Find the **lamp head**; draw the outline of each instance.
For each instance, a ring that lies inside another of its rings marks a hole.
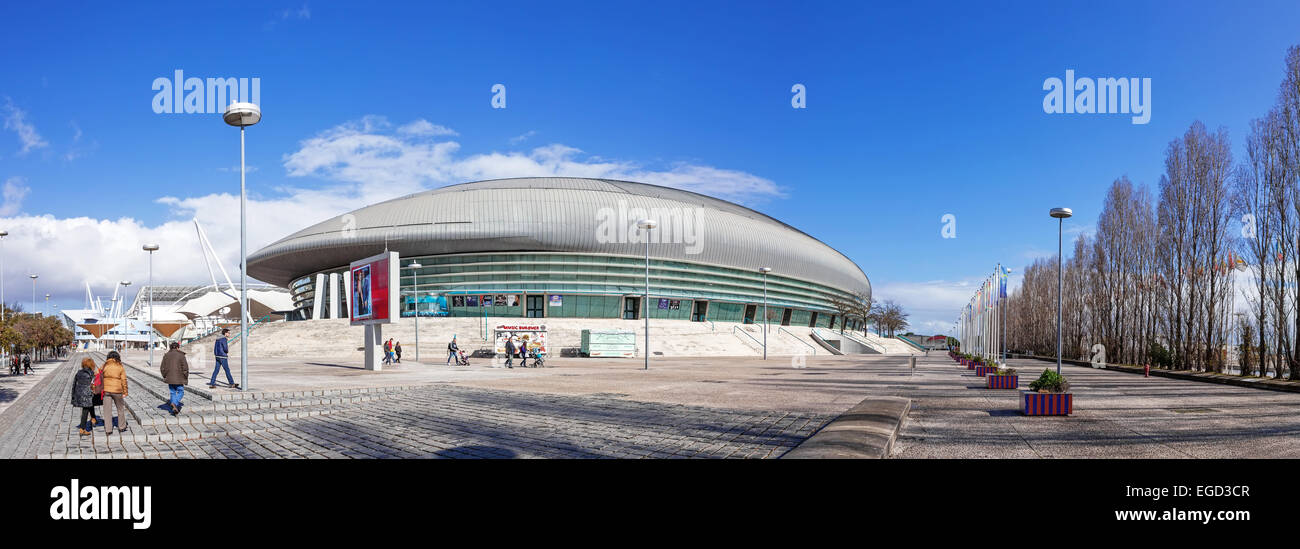
[[[759,272],[765,274],[769,273],[773,270],[769,267],[764,266],[759,268]]]
[[[142,247],[143,251],[147,251],[151,252],[159,250],[159,245],[157,244],[147,244]]]
[[[637,222],[637,227],[644,230],[647,229],[652,229],[657,227],[657,221],[650,219],[642,219]]]
[[[228,125],[242,127],[254,125],[260,121],[261,117],[261,112],[258,106],[252,103],[246,102],[232,102],[226,109],[223,116],[224,120]]]
[[[1061,219],[1068,218],[1072,216],[1072,211],[1070,208],[1060,207],[1052,208],[1049,214],[1051,217]]]
[[[412,268],[421,268],[423,265],[417,262],[412,262],[412,263],[407,266],[407,267]]]

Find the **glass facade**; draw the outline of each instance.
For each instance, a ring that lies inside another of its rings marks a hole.
[[[401,258],[404,265],[416,261],[423,265],[420,269],[401,268],[403,316],[415,315],[414,295],[421,295],[420,310],[430,311],[426,296],[442,295],[451,316],[598,318],[621,318],[629,316],[629,298],[638,298],[645,292],[645,257],[587,254],[534,252],[462,254]],[[714,265],[650,259],[650,300],[644,304],[637,299],[631,305],[634,319],[642,317],[725,322],[762,322],[763,276],[758,273]],[[789,325],[808,326],[815,314],[818,326],[828,326],[836,314],[831,300],[853,298],[849,293],[824,285],[771,273],[767,277],[767,301],[771,323],[783,323],[789,309]],[[317,273],[295,279],[290,286],[296,308],[311,319]],[[347,306],[341,282],[339,290],[341,308]],[[324,273],[346,273],[345,266]]]

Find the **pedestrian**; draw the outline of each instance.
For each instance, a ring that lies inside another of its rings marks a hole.
[[[221,337],[217,339],[214,345],[214,355],[216,364],[212,373],[208,387],[211,388],[216,388],[216,380],[218,373],[224,369],[225,374],[227,378],[229,386],[236,389],[240,388],[239,384],[235,383],[229,369],[228,360],[228,339],[229,329],[223,328],[221,331]]]
[[[118,430],[121,434],[127,431],[127,417],[124,399],[128,394],[128,384],[123,364],[117,351],[112,351],[107,354],[107,359],[102,367],[101,374],[104,393],[104,408],[105,434],[111,434],[113,429],[113,419],[112,410],[114,403],[117,408],[117,422]]]
[[[528,337],[524,336],[521,340],[519,348],[519,354],[521,361],[521,367],[527,368],[528,348]]]
[[[170,398],[168,402],[173,416],[179,414],[183,405],[184,388],[188,382],[189,366],[184,352],[179,349],[180,345],[178,342],[170,342],[169,351],[163,355],[160,371],[164,380],[168,384],[170,392]]]
[[[79,427],[79,434],[83,436],[92,434],[89,428],[93,429],[95,423],[93,381],[95,377],[95,365],[94,360],[87,358],[81,362],[81,368],[75,373],[72,391],[71,405],[82,408],[81,420]]]
[[[392,362],[391,349],[391,344],[392,340],[391,339],[384,341],[383,346],[383,351],[384,357],[381,364],[389,364]]]
[[[452,340],[449,342],[448,347],[449,357],[448,355],[447,366],[451,365],[454,360],[459,365],[458,354],[459,349],[457,343],[456,336],[453,336]]]
[[[513,369],[513,361],[516,351],[516,347],[512,337],[507,337],[505,344],[506,356],[505,367]]]
[[[31,358],[29,354],[28,355],[24,355],[23,360],[23,374],[26,375],[32,371],[31,364]]]
[[[400,341],[395,343],[394,350],[396,358],[395,362],[400,363],[402,352]]]

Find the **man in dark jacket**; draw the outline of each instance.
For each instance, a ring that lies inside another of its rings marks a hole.
[[[448,346],[448,350],[449,354],[447,361],[447,366],[452,365],[454,360],[459,365],[459,360],[458,353],[459,349],[457,343],[456,336],[453,336],[453,339],[449,342]]]
[[[172,415],[177,415],[183,405],[182,400],[184,393],[184,387],[188,382],[189,367],[184,352],[179,349],[179,342],[171,342],[169,351],[163,357],[160,370],[164,380],[168,384],[170,391],[170,398],[169,403]]]
[[[506,356],[505,367],[509,368],[513,368],[513,359],[516,353],[516,348],[512,337],[507,337],[505,344]]]
[[[24,355],[23,360],[23,374],[26,375],[32,371],[31,364],[31,359],[30,355]]]
[[[217,339],[214,345],[214,355],[216,363],[210,379],[209,388],[216,388],[216,380],[218,373],[224,369],[228,381],[228,385],[234,388],[238,389],[239,385],[235,383],[229,369],[228,360],[228,339],[229,329],[223,328],[221,331],[221,337]]]

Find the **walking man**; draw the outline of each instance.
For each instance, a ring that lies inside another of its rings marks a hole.
[[[30,355],[24,355],[23,360],[23,374],[26,375],[32,371],[31,364],[31,359]]]
[[[450,366],[454,360],[459,365],[458,355],[458,351],[459,351],[455,335],[452,339],[449,343],[448,346],[449,357],[448,355],[447,365]]]
[[[214,355],[216,364],[212,373],[208,388],[216,388],[216,380],[218,373],[224,369],[228,381],[228,385],[233,388],[240,389],[239,385],[235,383],[229,369],[228,360],[228,339],[229,329],[223,328],[221,331],[221,337],[217,339],[214,345]]]
[[[505,343],[506,355],[505,367],[513,369],[513,361],[516,351],[516,347],[513,338],[507,338]]]
[[[176,415],[180,412],[183,405],[182,401],[184,393],[184,388],[188,381],[189,367],[184,352],[179,349],[179,342],[171,342],[170,349],[163,357],[160,370],[164,380],[169,385],[170,397],[169,403],[172,415]]]

